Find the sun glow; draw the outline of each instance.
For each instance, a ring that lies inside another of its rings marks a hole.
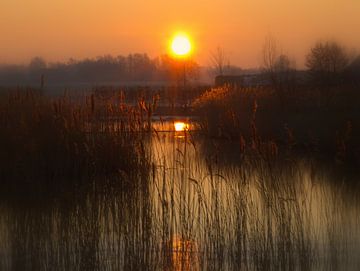
[[[171,42],[171,50],[174,55],[179,57],[183,57],[187,55],[191,52],[192,48],[191,42],[189,38],[186,34],[180,33],[179,33],[175,35]]]

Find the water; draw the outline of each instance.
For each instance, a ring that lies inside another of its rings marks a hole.
[[[205,140],[191,132],[159,132],[144,140],[152,153],[153,161],[147,180],[140,179],[130,186],[118,186],[116,178],[103,187],[100,180],[88,180],[93,188],[83,193],[79,191],[54,202],[43,202],[40,198],[36,203],[21,202],[2,204],[0,211],[0,270],[237,270],[241,269],[250,270],[359,270],[360,266],[360,208],[357,188],[345,173],[339,173],[308,158],[291,156],[291,159],[275,156],[268,157],[264,155],[245,157],[241,155],[239,144]],[[166,130],[171,130],[171,123],[166,123]]]

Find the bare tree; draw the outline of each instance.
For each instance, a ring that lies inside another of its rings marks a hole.
[[[332,83],[338,80],[340,75],[344,71],[347,66],[349,62],[349,56],[346,51],[342,46],[335,42],[331,42],[319,42],[313,47],[312,47],[310,52],[306,58],[306,64],[313,79],[322,84],[327,83]]]
[[[45,81],[45,77],[44,73],[45,73],[47,67],[47,63],[46,62],[43,58],[39,57],[35,57],[31,59],[31,60],[28,67],[29,71],[30,79],[34,82],[38,80],[40,81],[40,88],[43,89],[44,87]]]
[[[296,75],[295,68],[295,64],[287,55],[279,53],[278,44],[276,40],[273,36],[269,35],[266,38],[262,48],[262,56],[263,68],[265,75],[276,92],[278,96],[281,103],[285,103],[286,93],[293,89],[295,85],[295,79]]]
[[[29,64],[29,68],[34,70],[45,69],[47,65],[45,60],[41,57],[35,57],[33,58],[32,58]]]
[[[221,47],[217,47],[215,51],[211,52],[210,56],[210,60],[212,65],[213,70],[215,71],[216,75],[224,75],[224,74],[230,65],[229,59],[228,58],[223,48]]]
[[[276,87],[281,89],[282,92],[288,92],[293,91],[296,85],[296,65],[295,61],[290,59],[287,55],[283,54],[282,54],[277,57],[274,67],[275,79]]]
[[[265,40],[262,50],[262,56],[263,66],[266,72],[270,73],[272,75],[275,71],[275,65],[277,60],[279,56],[278,49],[277,41],[276,40],[273,36],[269,35],[268,35]]]
[[[262,50],[263,64],[263,68],[267,74],[269,74],[273,82],[271,83],[276,83],[279,74],[284,74],[289,72],[295,70],[295,62],[291,60],[288,56],[284,54],[280,54],[278,48],[278,44],[275,38],[269,35],[265,40]]]
[[[292,64],[290,59],[287,55],[283,54],[281,54],[281,55],[277,57],[274,66],[274,70],[278,72],[285,72],[289,70],[291,68]]]

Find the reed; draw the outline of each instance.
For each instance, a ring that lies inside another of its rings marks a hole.
[[[133,179],[148,171],[149,165],[148,156],[140,139],[145,135],[144,125],[141,119],[141,112],[139,108],[124,105],[119,96],[119,101],[104,104],[93,96],[85,97],[83,102],[73,100],[67,96],[54,99],[49,98],[34,90],[19,90],[1,97],[0,126],[2,132],[0,136],[0,146],[2,150],[0,155],[1,167],[0,171],[2,198],[9,196],[17,195],[22,199],[34,194],[34,198],[50,198],[63,195],[69,192],[92,186],[91,180],[97,177],[108,177],[117,176],[122,182],[131,184]]]
[[[181,135],[174,133],[163,134],[152,130],[150,120],[158,100],[140,100],[136,106],[127,106],[121,93],[108,102],[92,96],[80,101],[65,97],[54,100],[33,92],[14,93],[1,100],[1,146],[7,153],[0,158],[4,165],[1,171],[0,235],[0,266],[2,270],[273,270],[322,270],[337,269],[356,270],[360,263],[356,254],[360,246],[359,234],[360,219],[357,192],[346,181],[339,185],[331,171],[326,171],[313,160],[299,157],[292,151],[293,140],[289,131],[288,148],[282,148],[274,141],[265,140],[259,131],[257,115],[261,104],[261,96],[254,97],[252,92],[228,94],[226,89],[220,91],[226,95],[241,95],[248,111],[247,125],[252,129],[248,136],[238,131],[239,141],[214,140],[210,133],[204,138],[192,131],[184,131]],[[25,197],[27,205],[17,203]],[[41,196],[40,204],[33,204]]]

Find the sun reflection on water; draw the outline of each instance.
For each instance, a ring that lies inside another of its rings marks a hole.
[[[174,236],[171,242],[168,243],[169,247],[171,251],[171,265],[169,270],[175,271],[182,270],[182,271],[199,270],[198,265],[198,254],[197,256],[198,251],[195,240],[181,238],[180,236]]]
[[[175,122],[174,125],[175,131],[178,132],[185,131],[189,130],[189,124],[185,123],[186,122],[182,122],[178,121],[180,122]]]

